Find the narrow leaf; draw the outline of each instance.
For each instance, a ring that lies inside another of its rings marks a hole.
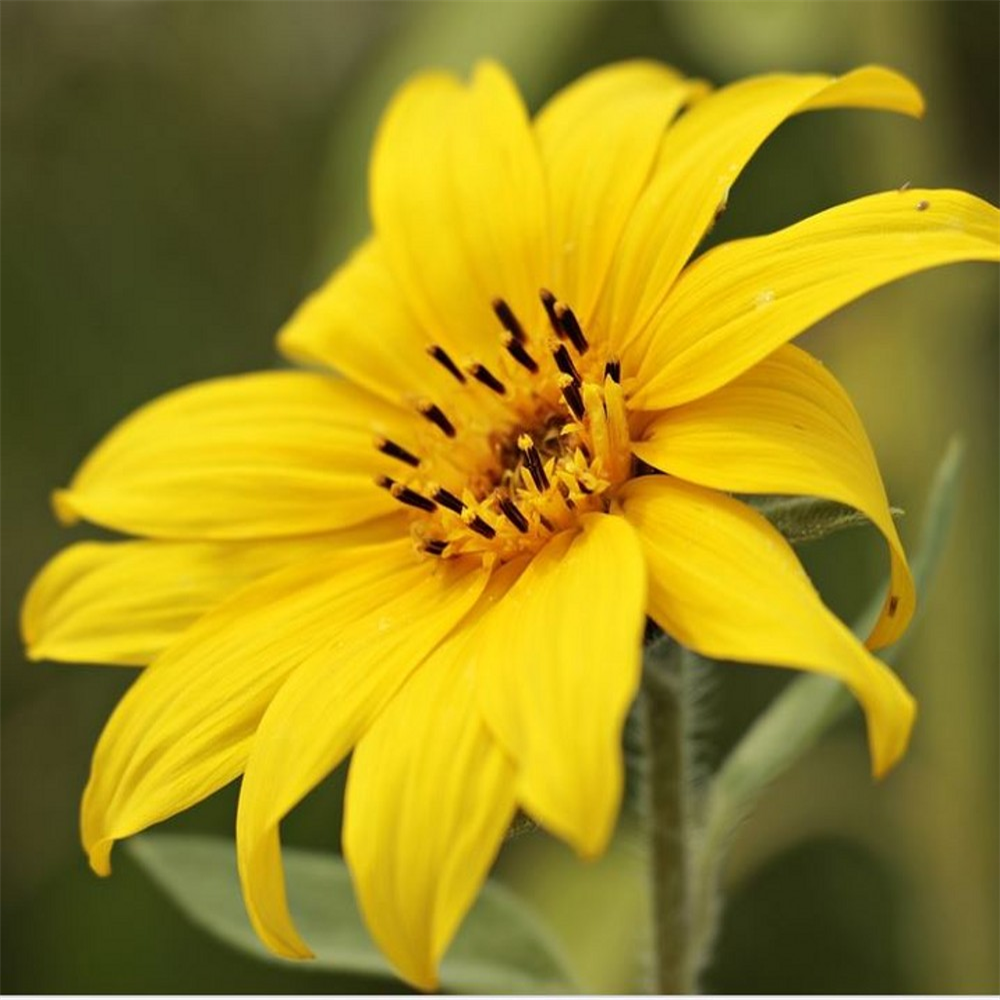
[[[578,992],[578,988],[544,926],[510,891],[493,881],[486,885],[441,966],[441,988],[447,992],[528,994]],[[254,934],[245,912],[236,869],[234,843],[228,839],[204,836],[147,834],[128,841],[131,855],[192,922],[215,937],[262,960],[292,966],[268,952]],[[394,972],[368,936],[356,906],[349,874],[341,858],[332,854],[285,847],[283,852],[288,886],[297,924],[317,956],[297,966],[306,972],[349,973],[394,979]]]
[[[860,512],[849,506],[833,501],[810,497],[766,496],[746,499],[758,510],[793,544],[817,540],[839,531],[868,524],[869,520]],[[890,508],[894,518],[899,518],[904,512],[898,508]]]

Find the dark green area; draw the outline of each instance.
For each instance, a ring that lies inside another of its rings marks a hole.
[[[894,939],[894,928],[902,900],[890,872],[855,846],[832,840],[814,840],[801,845],[770,864],[745,883],[731,899],[718,950],[718,959],[706,976],[705,990],[714,993],[755,994],[811,994],[819,981],[830,994],[897,993],[910,979]],[[795,907],[789,906],[789,883],[799,887]],[[842,913],[853,912],[854,920],[845,925]],[[761,960],[765,953],[776,959],[768,963]]]

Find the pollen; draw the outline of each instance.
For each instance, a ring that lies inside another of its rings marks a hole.
[[[480,359],[452,356],[442,345],[428,347],[427,355],[452,376],[449,398],[417,400],[415,409],[423,418],[420,448],[412,449],[383,437],[374,444],[387,461],[387,472],[377,480],[409,513],[415,547],[436,560],[476,554],[491,565],[539,550],[552,535],[574,528],[581,514],[611,510],[616,489],[632,474],[631,438],[618,358],[602,355],[569,305],[545,289],[539,294],[549,328],[534,331],[499,297],[490,304],[498,322],[496,358],[489,358],[490,368]]]

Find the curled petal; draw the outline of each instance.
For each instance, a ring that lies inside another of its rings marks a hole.
[[[860,418],[845,391],[821,363],[793,345],[786,345],[730,383],[701,398],[659,414],[646,429],[643,441],[634,444],[635,454],[659,470],[692,482],[730,492],[805,495],[835,500],[860,510],[879,528],[889,545],[891,558],[891,587],[868,644],[873,650],[896,641],[906,629],[914,611],[916,595],[906,557],[892,517],[875,458]]]
[[[713,491],[666,476],[646,476],[629,483],[622,498],[626,518],[638,531],[649,569],[649,613],[664,630],[686,646],[714,658],[794,668],[833,676],[845,684],[860,702],[867,719],[873,774],[883,776],[905,753],[916,711],[914,700],[894,674],[870,654],[851,632],[824,606],[787,542],[764,518],[745,505]]]

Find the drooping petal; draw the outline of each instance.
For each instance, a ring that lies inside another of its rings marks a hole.
[[[414,318],[390,269],[384,250],[374,238],[370,238],[337,270],[324,285],[305,300],[279,332],[278,346],[286,356],[296,361],[326,366],[342,373],[364,388],[396,404],[426,396],[443,403],[454,389],[455,381],[426,354],[432,340]]]
[[[775,233],[721,245],[697,260],[681,275],[663,309],[655,316],[639,367],[633,405],[646,409],[663,409],[695,399],[726,383],[822,318],[871,289],[924,269],[957,261],[1000,261],[1000,214],[995,207],[965,192],[911,189],[873,195],[837,206]]]
[[[288,910],[280,852],[279,825],[284,816],[342,760],[425,657],[443,640],[475,603],[487,582],[488,572],[475,561],[451,560],[420,566],[421,576],[407,575],[405,589],[392,588],[378,608],[328,631],[328,643],[308,657],[273,698],[256,734],[242,783],[237,821],[237,850],[244,897],[252,923],[260,937],[273,951],[286,957],[307,957],[311,954],[296,930]]]
[[[300,560],[313,559],[333,549],[406,537],[405,515],[398,514],[328,535],[238,543],[128,541],[111,543],[81,542],[62,551],[47,564],[31,584],[22,608],[21,625],[29,659],[139,666],[148,665],[198,619],[243,586]]]
[[[372,216],[376,235],[385,250],[394,274],[421,326],[438,336],[460,364],[470,356],[489,364],[499,352],[501,330],[490,304],[495,297],[503,297],[526,326],[534,326],[542,316],[537,290],[549,277],[548,214],[543,173],[531,126],[514,84],[503,69],[490,62],[479,64],[468,87],[446,73],[419,75],[400,90],[383,118],[375,143],[370,176]]]
[[[141,675],[115,709],[98,742],[81,812],[82,838],[92,866],[100,875],[109,873],[112,844],[193,805],[236,777],[243,769],[253,735],[267,706],[291,671],[311,657],[336,648],[339,633],[360,617],[376,613],[384,603],[417,588],[427,573],[426,561],[414,557],[410,540],[329,553],[251,584],[193,626]]]
[[[809,495],[835,500],[860,510],[880,529],[891,549],[891,584],[882,613],[867,643],[873,650],[896,641],[905,630],[915,608],[915,590],[874,455],[862,423],[845,390],[820,362],[793,345],[786,345],[730,383],[701,398],[660,414],[645,430],[644,440],[633,445],[636,454],[654,467],[682,479],[729,492]]]
[[[713,491],[666,476],[645,476],[628,483],[622,497],[625,515],[639,534],[649,568],[649,614],[669,634],[688,647],[709,657],[800,669],[829,675],[843,682],[858,699],[866,715],[874,775],[883,776],[905,752],[915,715],[915,702],[897,677],[870,653],[823,604],[787,542],[761,515],[739,502]]]
[[[159,538],[196,539],[247,539],[323,532],[363,522],[399,509],[386,492],[375,487],[374,477],[385,469],[385,457],[377,451],[372,438],[380,433],[406,444],[412,436],[412,416],[383,402],[348,382],[312,372],[272,372],[218,379],[177,390],[139,409],[116,427],[87,458],[68,488],[55,494],[56,513],[68,524],[81,517],[114,529]]]
[[[436,989],[438,964],[487,875],[515,811],[515,769],[485,725],[478,710],[475,675],[469,650],[484,612],[498,599],[521,570],[521,565],[510,562],[492,578],[485,595],[448,640],[431,653],[361,739],[351,760],[345,799],[343,851],[351,871],[360,907],[372,936],[408,983],[426,991]]]
[[[569,842],[584,858],[599,855],[612,834],[622,791],[621,731],[626,712],[638,686],[646,590],[646,573],[641,550],[631,527],[620,517],[594,514],[581,517],[582,532],[557,535],[536,556],[508,594],[489,615],[474,647],[480,676],[480,706],[488,724],[514,760],[518,771],[518,799],[541,824]]]
[[[802,111],[833,107],[873,108],[920,116],[924,105],[918,90],[907,79],[880,67],[864,67],[838,78],[821,75],[766,75],[740,81],[711,94],[680,119],[665,136],[656,172],[632,215],[617,256],[604,312],[608,328],[625,342],[640,336],[727,198],[729,189],[758,148],[787,118]]]
[[[556,95],[540,112],[535,125],[548,183],[553,236],[553,288],[559,297],[571,305],[586,330],[624,226],[651,172],[666,128],[684,104],[708,90],[704,83],[684,79],[680,74],[658,63],[637,60],[604,67],[587,74]]]

